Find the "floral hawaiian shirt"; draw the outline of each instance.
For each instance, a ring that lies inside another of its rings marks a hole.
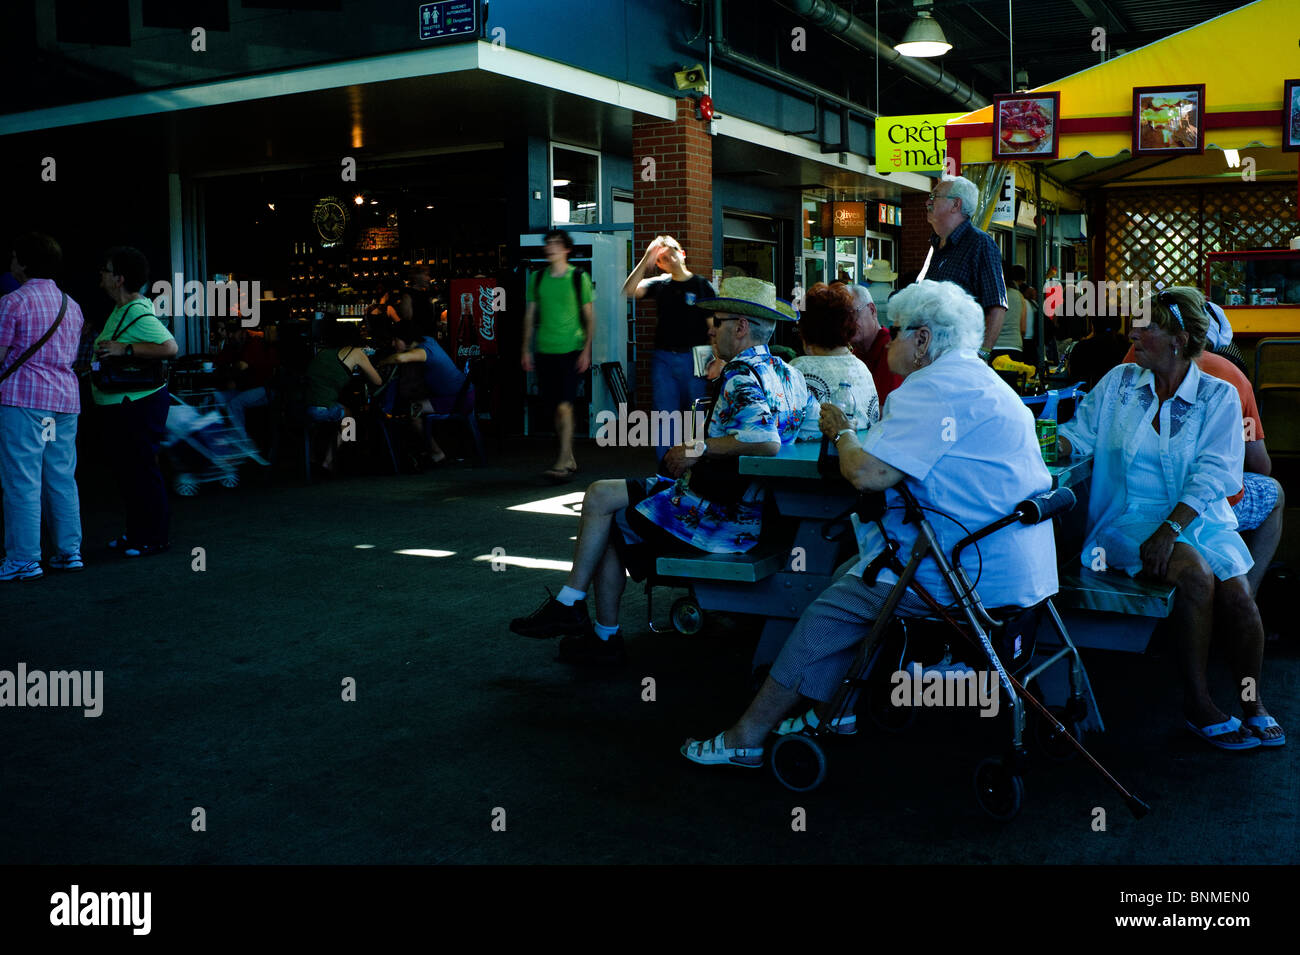
[[[809,392],[802,373],[771,353],[766,345],[752,347],[734,358],[724,370],[725,380],[708,426],[706,437],[732,436],[742,441],[792,443],[797,438],[809,404]],[[751,483],[736,504],[722,504],[708,501],[689,490],[690,470],[680,479],[637,504],[637,510],[656,525],[689,544],[709,553],[742,553],[753,547],[759,536],[765,491],[757,482]],[[734,368],[739,361],[751,366],[754,374]]]

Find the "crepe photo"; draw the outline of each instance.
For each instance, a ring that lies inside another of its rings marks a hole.
[[[1204,86],[1140,88],[1134,90],[1134,155],[1199,153],[1203,151],[1202,121],[1204,108]]]
[[[995,97],[994,156],[999,159],[1012,159],[1057,158],[1057,121],[1059,113],[1059,93],[1037,93],[1039,94]]]

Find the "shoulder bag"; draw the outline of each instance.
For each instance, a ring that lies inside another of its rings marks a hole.
[[[104,356],[97,357],[91,364],[91,381],[101,392],[111,394],[154,390],[166,384],[168,379],[169,363],[166,359],[146,358],[138,356]],[[132,321],[122,326],[130,309],[129,305],[110,339],[120,341],[120,336],[153,310],[138,313]]]
[[[700,458],[693,463],[686,475],[686,486],[691,492],[712,503],[727,506],[738,504],[751,484],[753,479],[739,475],[739,457],[728,456],[716,458]],[[704,425],[704,436],[708,435],[708,428],[727,381],[739,374],[736,366],[743,367],[748,373],[753,375],[765,397],[762,382],[756,370],[749,363],[741,361],[727,364],[719,378],[718,395],[710,409]],[[733,374],[727,375],[728,369],[733,369]]]

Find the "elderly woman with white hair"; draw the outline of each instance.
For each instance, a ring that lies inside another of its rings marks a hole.
[[[904,482],[920,504],[949,516],[932,521],[945,554],[962,536],[1011,512],[1020,501],[1048,490],[1052,482],[1041,456],[1031,413],[1014,393],[976,354],[984,335],[983,311],[970,295],[953,283],[923,280],[900,291],[891,301],[891,317],[900,330],[888,351],[889,367],[904,379],[886,404],[881,418],[861,443],[837,407],[821,404],[820,429],[836,441],[842,474],[860,491],[886,491],[885,532],[899,544],[898,558],[906,564],[917,538],[917,528],[904,522],[899,495],[891,489]],[[680,751],[694,763],[761,767],[768,732],[787,733],[818,726],[829,715],[823,711],[852,663],[857,645],[868,635],[898,578],[883,568],[871,584],[862,575],[886,547],[874,522],[859,527],[859,563],[805,610],[753,702],[737,722],[710,740],[688,740]],[[973,548],[962,555],[963,566],[973,581],[978,575],[980,596],[987,607],[1031,607],[1057,592],[1055,547],[1050,522],[1036,525],[1015,524],[980,542],[981,571]],[[922,562],[916,580],[941,601],[954,600],[933,562]],[[895,609],[903,617],[928,614],[927,606],[909,591]],[[830,730],[843,734],[856,732],[854,715],[836,718]],[[815,702],[811,710],[782,721],[803,696]]]

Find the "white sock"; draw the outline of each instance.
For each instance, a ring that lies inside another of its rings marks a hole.
[[[619,629],[619,625],[611,626],[606,626],[597,622],[593,624],[593,628],[598,638],[604,641],[608,641],[613,635],[617,633]]]
[[[573,606],[577,601],[585,599],[586,593],[565,585],[558,594],[555,599],[561,604],[567,606]]]

